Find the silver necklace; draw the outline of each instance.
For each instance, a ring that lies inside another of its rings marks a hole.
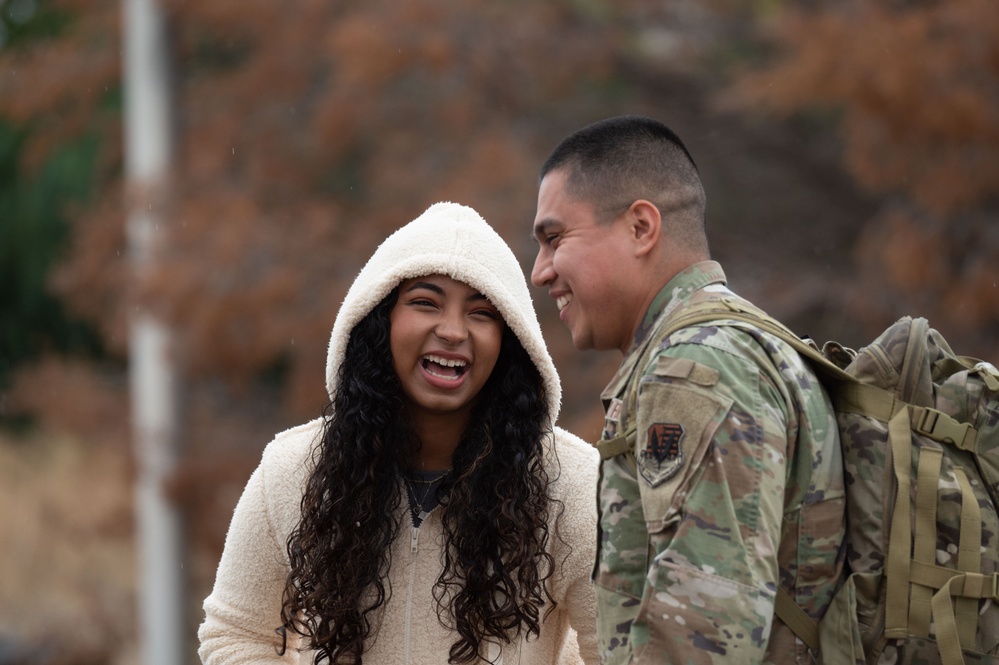
[[[428,479],[420,478],[412,478],[404,475],[405,480],[412,483],[423,484],[433,484],[437,483],[451,472],[450,468],[440,473],[436,476],[432,478]]]
[[[444,478],[450,473],[450,468],[431,479],[416,479],[405,476],[403,477],[408,490],[413,501],[411,508],[414,515],[415,526],[419,526],[429,515],[429,511],[425,509],[426,500]],[[414,483],[426,486],[421,496],[418,498]]]

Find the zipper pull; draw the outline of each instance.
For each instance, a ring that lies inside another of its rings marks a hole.
[[[411,552],[416,553],[418,548],[418,544],[419,528],[415,527],[411,527]]]

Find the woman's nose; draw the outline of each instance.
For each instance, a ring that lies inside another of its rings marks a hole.
[[[465,340],[468,336],[468,331],[463,312],[445,312],[443,315],[436,328],[435,333],[439,338],[451,344],[456,344]]]

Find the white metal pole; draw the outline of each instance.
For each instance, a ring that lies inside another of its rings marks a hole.
[[[129,345],[130,391],[137,474],[135,486],[138,576],[138,621],[141,661],[145,665],[183,665],[185,658],[184,586],[182,521],[166,486],[177,465],[180,423],[179,378],[174,338],[169,327],[139,302],[130,315]],[[135,277],[140,278],[155,265],[158,247],[168,224],[166,207],[173,149],[173,101],[168,40],[164,16],[156,0],[123,0],[123,33],[124,109],[127,235],[129,252]]]

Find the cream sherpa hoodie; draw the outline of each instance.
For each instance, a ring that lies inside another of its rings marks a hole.
[[[300,651],[292,633],[284,657],[277,654],[282,595],[289,567],[285,544],[298,519],[310,454],[322,433],[322,419],[282,432],[267,446],[235,509],[212,593],[204,602],[206,618],[199,630],[200,656],[205,665],[264,663],[311,663],[314,654]],[[454,203],[439,203],[386,239],[366,264],[345,297],[333,327],[327,365],[327,388],[333,394],[337,369],[342,362],[349,333],[368,312],[402,280],[440,273],[466,283],[490,298],[540,370],[549,399],[548,407],[553,423],[558,415],[561,392],[557,372],[547,352],[522,270],[509,247],[474,210]],[[594,596],[589,578],[596,546],[596,489],[598,462],[596,449],[557,427],[547,455],[553,495],[565,504],[548,545],[558,568],[548,584],[557,605],[542,625],[540,638],[492,646],[486,655],[492,663],[531,665],[597,663]],[[432,589],[441,569],[441,523],[436,510],[416,529],[403,527],[394,544],[390,574],[392,597],[381,609],[377,634],[370,640],[362,660],[375,665],[440,665],[447,662],[448,649],[456,638],[438,622]],[[405,515],[401,524],[411,524]]]

